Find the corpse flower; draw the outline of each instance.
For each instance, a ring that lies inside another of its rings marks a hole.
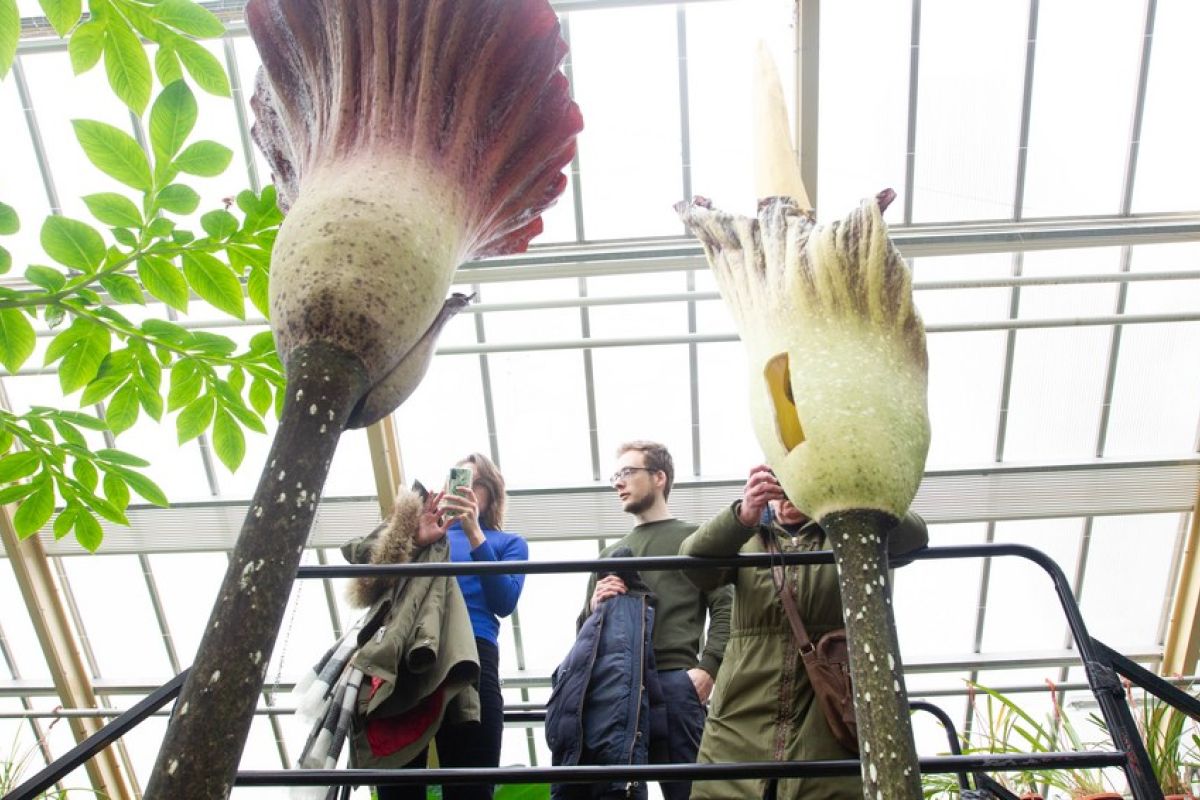
[[[244,14],[263,61],[252,105],[258,117],[253,134],[271,165],[285,219],[273,248],[270,283],[271,324],[287,376],[286,399],[279,428],[206,630],[147,788],[147,798],[215,798],[228,797],[273,646],[339,435],[345,428],[367,425],[391,412],[413,391],[427,368],[441,327],[469,298],[447,295],[457,264],[476,257],[521,251],[541,229],[541,214],[563,190],[581,119],[559,66],[567,51],[548,0],[250,0]]]
[[[910,272],[888,237],[882,213],[896,196],[889,188],[863,203],[843,219],[820,225],[807,205],[796,159],[788,141],[785,113],[773,65],[767,64],[760,75],[759,188],[765,190],[755,219],[716,211],[704,197],[676,206],[688,227],[699,239],[747,350],[753,425],[766,458],[792,502],[825,529],[837,562],[851,658],[865,799],[914,800],[922,795],[887,581],[886,535],[907,511],[922,477],[931,434],[927,411],[927,359],[923,324],[913,304]]]

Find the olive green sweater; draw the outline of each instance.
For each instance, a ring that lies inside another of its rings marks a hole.
[[[699,591],[680,570],[660,571],[645,570],[639,573],[656,596],[653,644],[657,670],[702,668],[715,678],[723,658],[728,638],[732,603],[732,586],[725,586],[706,592]],[[675,519],[637,525],[628,535],[602,551],[600,557],[608,557],[617,548],[628,547],[635,556],[677,556],[682,541],[696,529],[696,525]],[[589,580],[584,608],[576,624],[581,626],[590,614],[590,600],[597,581],[594,574]],[[708,617],[708,631],[705,637],[705,618]]]

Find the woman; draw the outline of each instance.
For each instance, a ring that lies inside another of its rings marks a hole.
[[[501,618],[512,614],[523,588],[524,574],[459,575],[458,582],[469,613],[479,655],[481,722],[442,726],[435,739],[440,767],[499,767],[503,721],[503,699],[500,688],[498,664],[498,637]],[[472,485],[458,495],[440,494],[441,519],[436,526],[422,526],[418,545],[426,545],[444,536],[448,539],[452,562],[509,561],[528,561],[528,545],[522,537],[502,530],[507,497],[504,479],[496,465],[482,453],[472,453],[455,466],[470,466],[473,471]],[[492,797],[492,785],[443,786],[445,800],[473,800]],[[424,800],[426,794],[424,786],[379,786],[379,800]],[[422,753],[408,766],[418,768],[426,766],[426,753]]]
[[[729,583],[735,587],[731,633],[713,694],[698,757],[698,763],[847,759],[858,757],[837,743],[818,704],[776,590],[771,569],[747,567],[688,570],[685,575],[704,591]],[[741,498],[682,541],[680,555],[714,557],[767,552],[766,544],[772,539],[781,552],[829,550],[825,532],[789,501],[769,467],[761,465],[752,469]],[[828,564],[785,568],[804,625],[814,641],[831,630],[844,627],[836,565]],[[862,784],[858,776],[830,778],[793,778],[780,780],[777,797],[811,800],[855,800],[862,797]],[[694,782],[691,800],[754,800],[764,796],[762,779],[743,779]],[[888,550],[893,555],[907,553],[929,542],[924,520],[910,511],[888,537]]]

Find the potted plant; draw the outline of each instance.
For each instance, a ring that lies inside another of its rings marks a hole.
[[[1154,775],[1165,795],[1165,800],[1197,800],[1191,789],[1191,778],[1198,765],[1200,737],[1195,732],[1196,726],[1183,711],[1144,691],[1139,702],[1135,699],[1131,684],[1126,680],[1126,696],[1146,748]]]

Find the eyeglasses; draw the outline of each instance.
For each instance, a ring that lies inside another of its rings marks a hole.
[[[643,470],[651,473],[661,471],[653,468],[627,466],[613,473],[609,479],[610,485],[615,487],[618,482],[627,481],[631,478],[636,471]]]

